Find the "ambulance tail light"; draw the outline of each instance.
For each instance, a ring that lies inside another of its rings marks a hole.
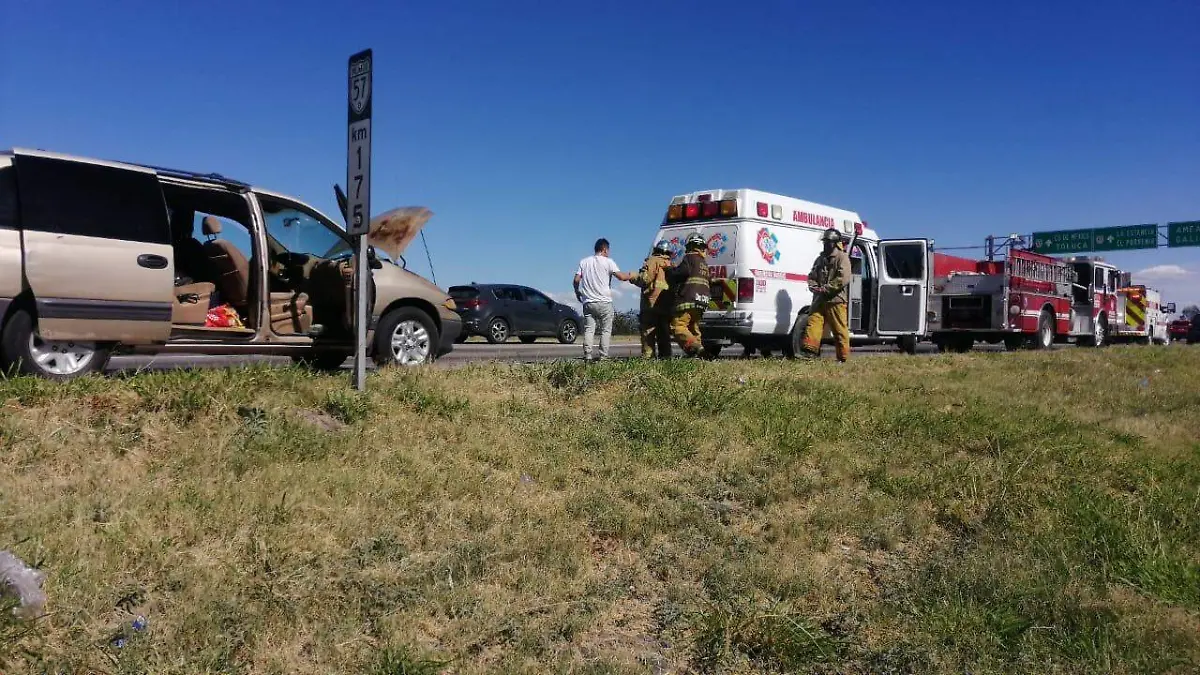
[[[676,222],[682,220],[683,216],[683,205],[679,204],[674,204],[669,207],[667,214],[667,222]]]
[[[855,236],[862,236],[864,228],[864,224],[856,222],[854,225]]]
[[[699,203],[685,204],[684,211],[684,220],[691,220],[699,217],[701,212],[701,206]]]
[[[765,203],[759,201],[756,205],[758,217],[763,218],[769,218],[769,206]]]
[[[707,218],[716,218],[719,213],[719,205],[717,202],[707,201],[702,203],[702,217]]]
[[[739,278],[737,288],[737,298],[738,302],[752,302],[754,299],[755,291],[754,286],[756,281],[752,278]]]
[[[723,200],[719,202],[720,208],[720,215],[724,217],[736,217],[738,214],[738,205],[736,200],[729,199],[731,200]]]

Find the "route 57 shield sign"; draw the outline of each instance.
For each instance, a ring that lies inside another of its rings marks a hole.
[[[350,105],[355,116],[363,116],[368,111],[371,98],[371,58],[369,54],[351,64],[350,81]]]

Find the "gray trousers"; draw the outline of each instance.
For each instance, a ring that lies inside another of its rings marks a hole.
[[[600,344],[598,358],[607,358],[610,345],[614,315],[614,305],[610,302],[589,302],[584,304],[583,309],[584,316],[583,349],[585,359],[591,359],[593,354],[594,334],[599,328]]]

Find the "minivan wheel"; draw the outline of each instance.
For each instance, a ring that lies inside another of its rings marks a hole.
[[[413,307],[401,307],[386,314],[380,322],[375,334],[375,350],[374,359],[377,365],[381,367],[389,365],[414,366],[432,362],[436,357],[437,331],[431,318],[425,312]]]
[[[499,344],[507,341],[510,334],[510,329],[508,324],[503,318],[495,318],[489,323],[486,338],[490,344]]]
[[[105,347],[89,342],[44,340],[37,332],[32,316],[23,309],[13,313],[3,331],[0,343],[5,365],[16,373],[36,376],[53,380],[64,381],[102,370],[108,361],[111,352]]]
[[[578,334],[578,326],[575,321],[569,319],[562,322],[559,330],[558,339],[562,344],[572,344],[576,341]]]
[[[300,366],[317,371],[327,372],[340,370],[341,367],[351,355],[350,352],[321,350],[322,351],[311,351],[303,355],[293,356],[293,361]]]

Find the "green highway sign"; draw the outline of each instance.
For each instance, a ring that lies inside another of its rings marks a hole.
[[[1190,221],[1186,222],[1178,222],[1168,223],[1168,247],[1177,247],[1200,246],[1200,221]]]
[[[1157,224],[1143,224],[1139,225],[1101,228],[1039,232],[1033,234],[1033,251],[1043,254],[1057,254],[1157,248],[1158,244]],[[1196,223],[1196,236],[1200,239],[1200,223]]]
[[[1037,232],[1033,234],[1033,241],[1032,250],[1039,253],[1048,255],[1091,251],[1093,244],[1093,231],[1089,229],[1083,230],[1069,230],[1045,232]]]
[[[1158,248],[1158,236],[1156,223],[1129,226],[1102,228],[1093,229],[1094,251],[1107,251]]]

